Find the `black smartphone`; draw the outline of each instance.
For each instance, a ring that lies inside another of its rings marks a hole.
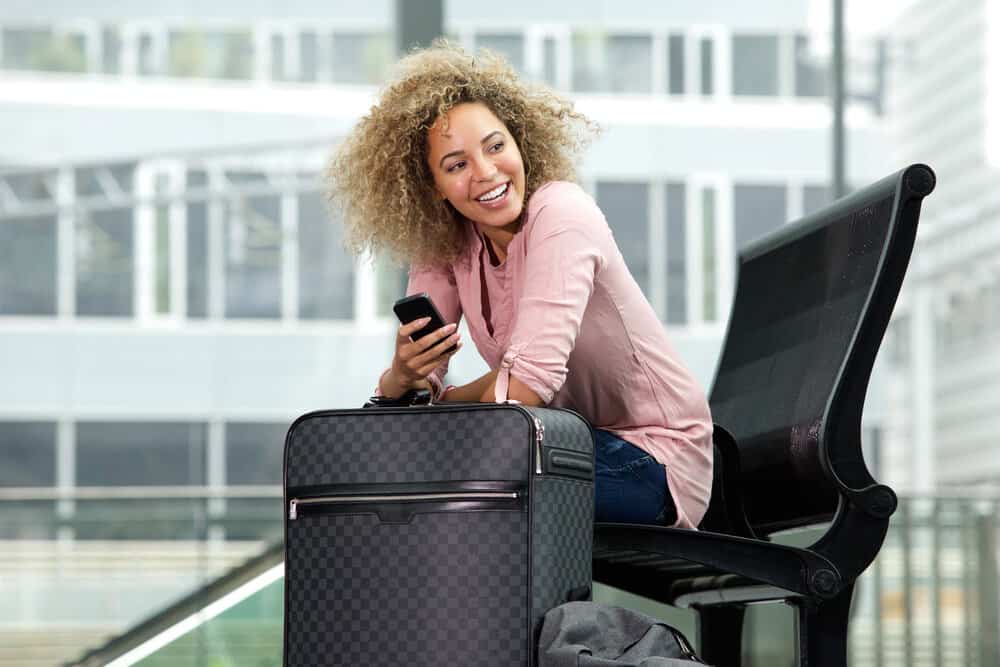
[[[426,293],[419,293],[396,300],[393,310],[401,323],[405,324],[424,317],[430,317],[430,321],[423,327],[411,335],[411,340],[417,340],[431,333],[446,324],[430,298]],[[450,353],[456,349],[457,345],[448,349],[444,354]]]

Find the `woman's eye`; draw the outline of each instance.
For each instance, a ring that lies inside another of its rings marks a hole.
[[[493,152],[499,152],[503,147],[503,142],[498,142],[492,146],[490,150]]]
[[[465,161],[459,161],[449,166],[446,171],[450,173],[455,171],[461,168],[465,165]]]

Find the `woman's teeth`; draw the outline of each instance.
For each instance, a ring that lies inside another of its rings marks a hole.
[[[501,185],[494,189],[477,198],[477,201],[486,202],[497,199],[505,193],[508,187],[509,183]]]

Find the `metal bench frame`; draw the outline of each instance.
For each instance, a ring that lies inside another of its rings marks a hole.
[[[861,415],[870,375],[914,246],[921,202],[935,187],[935,173],[926,165],[913,165],[748,245],[740,254],[734,305],[710,399],[714,421],[715,469],[710,507],[698,531],[624,524],[596,524],[593,580],[662,602],[691,608],[697,612],[700,656],[715,667],[740,666],[742,629],[746,604],[780,600],[797,608],[798,665],[841,667],[846,664],[848,619],[855,581],[878,554],[897,504],[895,492],[871,478],[861,448]],[[810,546],[801,548],[774,543],[768,535],[784,529],[827,524],[826,532]],[[791,362],[811,352],[817,362],[792,370]]]

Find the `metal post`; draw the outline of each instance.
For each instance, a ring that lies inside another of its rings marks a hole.
[[[443,0],[395,0],[395,39],[396,53],[401,56],[411,49],[418,46],[427,46],[436,38],[444,34],[443,15]]]
[[[901,554],[902,558],[902,570],[903,624],[903,665],[914,665],[913,634],[913,577],[912,564],[913,552],[911,507],[912,499],[900,505],[898,514],[899,520]]]
[[[832,192],[834,200],[846,195],[844,117],[845,87],[844,24],[844,0],[833,0],[831,79],[831,89],[833,117],[832,138]]]
[[[1000,665],[1000,644],[996,635],[1000,629],[1000,613],[998,613],[998,598],[1000,598],[1000,586],[998,582],[996,547],[996,530],[993,513],[976,516],[979,571],[979,600],[981,665]]]

